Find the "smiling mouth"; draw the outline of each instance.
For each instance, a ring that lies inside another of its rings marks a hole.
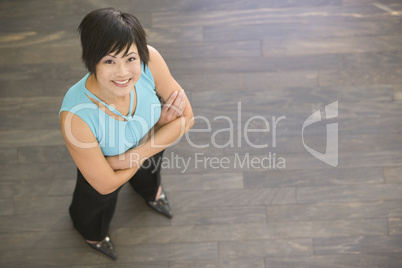
[[[131,80],[131,78],[126,80],[120,81],[113,80],[112,82],[113,82],[118,85],[120,86],[124,86],[128,84]]]

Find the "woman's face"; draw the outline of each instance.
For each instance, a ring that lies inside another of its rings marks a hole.
[[[141,75],[141,62],[136,45],[132,44],[126,56],[124,54],[125,50],[124,50],[118,54],[109,54],[103,57],[96,66],[96,79],[101,93],[109,97],[120,97],[127,96],[131,91]]]

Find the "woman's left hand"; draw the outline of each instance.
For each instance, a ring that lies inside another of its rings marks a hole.
[[[173,92],[165,103],[162,103],[162,107],[161,114],[160,118],[157,123],[158,126],[162,126],[168,123],[177,118],[182,116],[185,106],[185,95],[184,90],[179,91],[181,92],[174,91],[176,92]]]

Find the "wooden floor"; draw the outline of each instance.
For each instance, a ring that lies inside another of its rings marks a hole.
[[[402,0],[165,0],[110,0],[106,1],[0,0],[0,267],[69,267],[212,268],[216,267],[241,268],[326,268],[362,267],[402,268]],[[58,112],[62,98],[68,88],[86,73],[80,60],[80,46],[76,29],[83,16],[93,9],[109,6],[136,14],[147,31],[150,44],[158,49],[167,61],[173,75],[187,91],[197,117],[193,132],[165,152],[163,182],[175,216],[171,221],[155,213],[126,185],[121,192],[110,231],[120,260],[114,262],[90,249],[73,228],[67,211],[75,182],[75,166],[65,147],[58,125]],[[323,154],[329,141],[338,141],[338,164],[333,167],[310,154],[306,147]],[[316,110],[321,110],[322,120],[303,129],[303,124]],[[338,102],[338,114],[329,119],[336,109],[324,109]],[[327,126],[338,126],[338,131],[329,131],[327,140]],[[269,145],[260,149],[253,145]],[[264,131],[269,123],[270,132]]]

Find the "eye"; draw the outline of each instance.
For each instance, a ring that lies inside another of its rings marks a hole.
[[[136,58],[135,57],[131,57],[127,60],[130,62],[132,62],[136,60]]]
[[[114,62],[111,60],[105,60],[104,63],[108,64],[112,64]]]

